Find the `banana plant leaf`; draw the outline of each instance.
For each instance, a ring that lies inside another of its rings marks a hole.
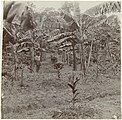
[[[110,2],[106,2],[96,6],[85,11],[84,13],[90,15],[90,16],[94,16],[104,14],[117,12],[121,12],[121,2],[119,1],[108,1]]]

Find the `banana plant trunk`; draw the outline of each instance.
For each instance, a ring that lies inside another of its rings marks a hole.
[[[2,95],[1,100],[1,119],[4,119],[4,112],[3,105],[3,101],[4,97]]]
[[[85,63],[85,59],[84,55],[82,41],[80,45],[81,52],[80,53],[81,65],[81,71],[82,69],[85,77],[86,74],[86,70]]]
[[[14,46],[15,50],[14,51],[14,72],[15,82],[17,79],[17,62],[18,60],[17,55],[16,46]],[[12,87],[14,83],[13,79],[12,78]]]
[[[15,82],[17,79],[17,56],[15,52],[14,58],[14,62],[15,66],[14,66],[15,78]],[[12,84],[13,84],[13,83],[12,82]]]
[[[93,40],[92,38],[90,49],[88,60],[87,70],[89,68],[91,56],[92,52]]]
[[[73,53],[73,71],[76,71],[77,70],[76,57],[75,49],[75,45],[76,44],[72,43]]]
[[[82,43],[83,39],[83,34],[84,34],[82,30],[82,24],[80,22],[80,28],[79,28],[81,36],[80,37],[80,42],[81,40],[80,44],[79,48],[80,46],[80,54],[81,68],[81,72],[83,69],[83,73],[85,77],[86,75],[86,71],[85,58],[83,48],[83,41]]]
[[[66,60],[66,51],[64,50],[62,54],[62,60],[65,64]]]
[[[94,47],[96,47],[95,51],[96,49],[96,66],[97,64],[96,69],[96,81],[98,79],[99,75],[99,58],[98,60],[99,56],[99,52],[100,48],[99,50],[99,44],[98,44]]]
[[[24,73],[23,63],[21,63],[21,86],[24,86],[23,79],[23,71]]]
[[[34,71],[34,46],[32,45],[31,49],[30,47],[31,57],[31,62],[30,66],[31,72]]]
[[[98,78],[98,73],[99,75],[98,66],[98,52],[99,52],[97,48],[97,65],[96,76],[96,81]]]

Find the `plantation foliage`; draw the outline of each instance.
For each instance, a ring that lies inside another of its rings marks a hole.
[[[58,10],[53,9],[55,8],[46,8],[41,10],[40,12],[35,10],[35,6],[31,3],[13,2],[4,2],[4,12],[3,45],[3,60],[6,55],[12,58],[15,63],[16,63],[15,72],[19,62],[21,61],[22,64],[26,64],[27,66],[31,63],[30,69],[34,69],[33,67],[34,61],[34,57],[35,53],[40,52],[42,61],[47,58],[45,58],[46,53],[50,53],[52,51],[65,51],[61,54],[63,57],[63,54],[72,56],[73,64],[73,70],[76,71],[77,69],[77,64],[81,64],[81,70],[85,75],[90,65],[96,64],[99,72],[104,71],[108,72],[108,70],[112,68],[115,74],[116,74],[120,66],[120,39],[121,39],[120,35],[121,31],[120,26],[120,20],[117,15],[113,14],[108,16],[107,14],[112,13],[119,13],[121,8],[120,2],[107,2],[104,4],[99,5],[92,8],[81,14],[78,2],[65,2],[63,6]],[[70,60],[66,62],[71,62]]]

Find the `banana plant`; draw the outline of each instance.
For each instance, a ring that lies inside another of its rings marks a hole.
[[[105,2],[101,4],[91,8],[85,11],[84,13],[89,15],[92,16],[100,15],[114,13],[120,12],[119,13],[121,12],[121,2],[119,1],[108,1],[110,2]]]
[[[75,108],[75,103],[77,102],[78,98],[77,97],[79,94],[78,89],[76,88],[80,79],[78,78],[74,79],[74,77],[73,75],[73,79],[71,83],[68,83],[68,86],[71,88],[72,92],[72,98],[71,103],[72,101],[73,111]]]
[[[82,60],[81,62],[83,65],[83,70],[85,75],[86,66],[85,68],[84,62],[85,62],[84,58],[83,43],[82,43],[84,40],[84,34],[88,37],[90,37],[86,35],[88,35],[91,29],[90,28],[94,29],[94,27],[97,27],[103,25],[104,22],[105,24],[108,20],[107,16],[105,14],[109,13],[120,12],[121,10],[121,6],[120,2],[106,2],[106,3],[99,5],[88,10],[83,14],[81,16],[80,11],[78,4],[76,3],[75,2],[74,9],[74,15],[70,14],[70,10],[68,15],[67,13],[66,15],[76,23],[74,24],[78,24],[77,25],[76,29],[79,29],[79,38],[81,41],[81,53],[80,51],[82,58],[81,56]],[[89,65],[90,64],[90,60],[92,48],[93,42],[94,44],[93,40],[91,42],[90,52],[89,53],[88,61],[87,70]],[[89,39],[93,39],[94,39],[94,35],[95,33],[90,34],[93,36]],[[100,13],[99,9],[100,10],[102,11],[100,15],[98,16],[98,12],[99,14]],[[89,13],[93,13],[95,14],[93,15]],[[94,13],[96,10],[97,13]],[[87,32],[88,34],[86,34],[86,30]],[[65,12],[64,13],[65,15]]]
[[[16,8],[16,5],[20,5],[20,3],[16,3],[15,1],[15,3],[10,9],[8,13],[10,13],[6,16],[13,16],[13,15],[15,12],[16,10],[17,12],[16,11],[16,15],[18,15],[21,16],[20,22],[21,29],[19,28],[20,30],[17,31],[16,35],[14,35],[14,37],[16,36],[17,41],[15,41],[21,43],[21,45],[24,44],[29,44],[27,45],[31,47],[29,48],[30,50],[31,59],[30,70],[33,70],[34,68],[34,56],[35,52],[34,54],[35,49],[34,47],[36,42],[38,41],[38,38],[42,36],[42,34],[38,34],[38,35],[35,39],[33,35],[34,33],[34,28],[37,29],[37,26],[35,26],[35,22],[34,15],[35,14],[32,8],[28,6],[26,6],[24,10],[23,12],[22,10],[21,15],[20,14],[20,12],[19,12],[16,9],[14,10],[13,9]],[[42,16],[41,24],[40,27],[40,31],[42,28],[43,24],[45,20],[45,16]],[[22,3],[21,7],[23,5]],[[10,22],[12,22],[11,20]]]
[[[59,34],[48,40],[48,43],[52,42],[56,42],[56,47],[58,44],[59,47],[62,46],[63,42],[65,46],[66,41],[67,42],[70,42],[71,44],[70,48],[72,45],[73,53],[73,59],[74,57],[73,64],[73,70],[76,71],[77,70],[76,63],[76,59],[75,46],[78,42],[77,36],[75,35],[76,31],[74,32],[67,32]]]
[[[20,44],[14,44],[14,45],[10,43],[11,48],[14,58],[14,77],[16,82],[17,78],[17,68],[18,58],[17,53],[17,49],[19,45]],[[12,85],[13,87],[13,82],[14,82],[12,78]]]

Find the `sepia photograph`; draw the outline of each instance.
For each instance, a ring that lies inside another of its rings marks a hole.
[[[2,64],[1,68],[1,119],[121,119],[121,1],[3,1],[2,34],[2,53],[1,60]]]

